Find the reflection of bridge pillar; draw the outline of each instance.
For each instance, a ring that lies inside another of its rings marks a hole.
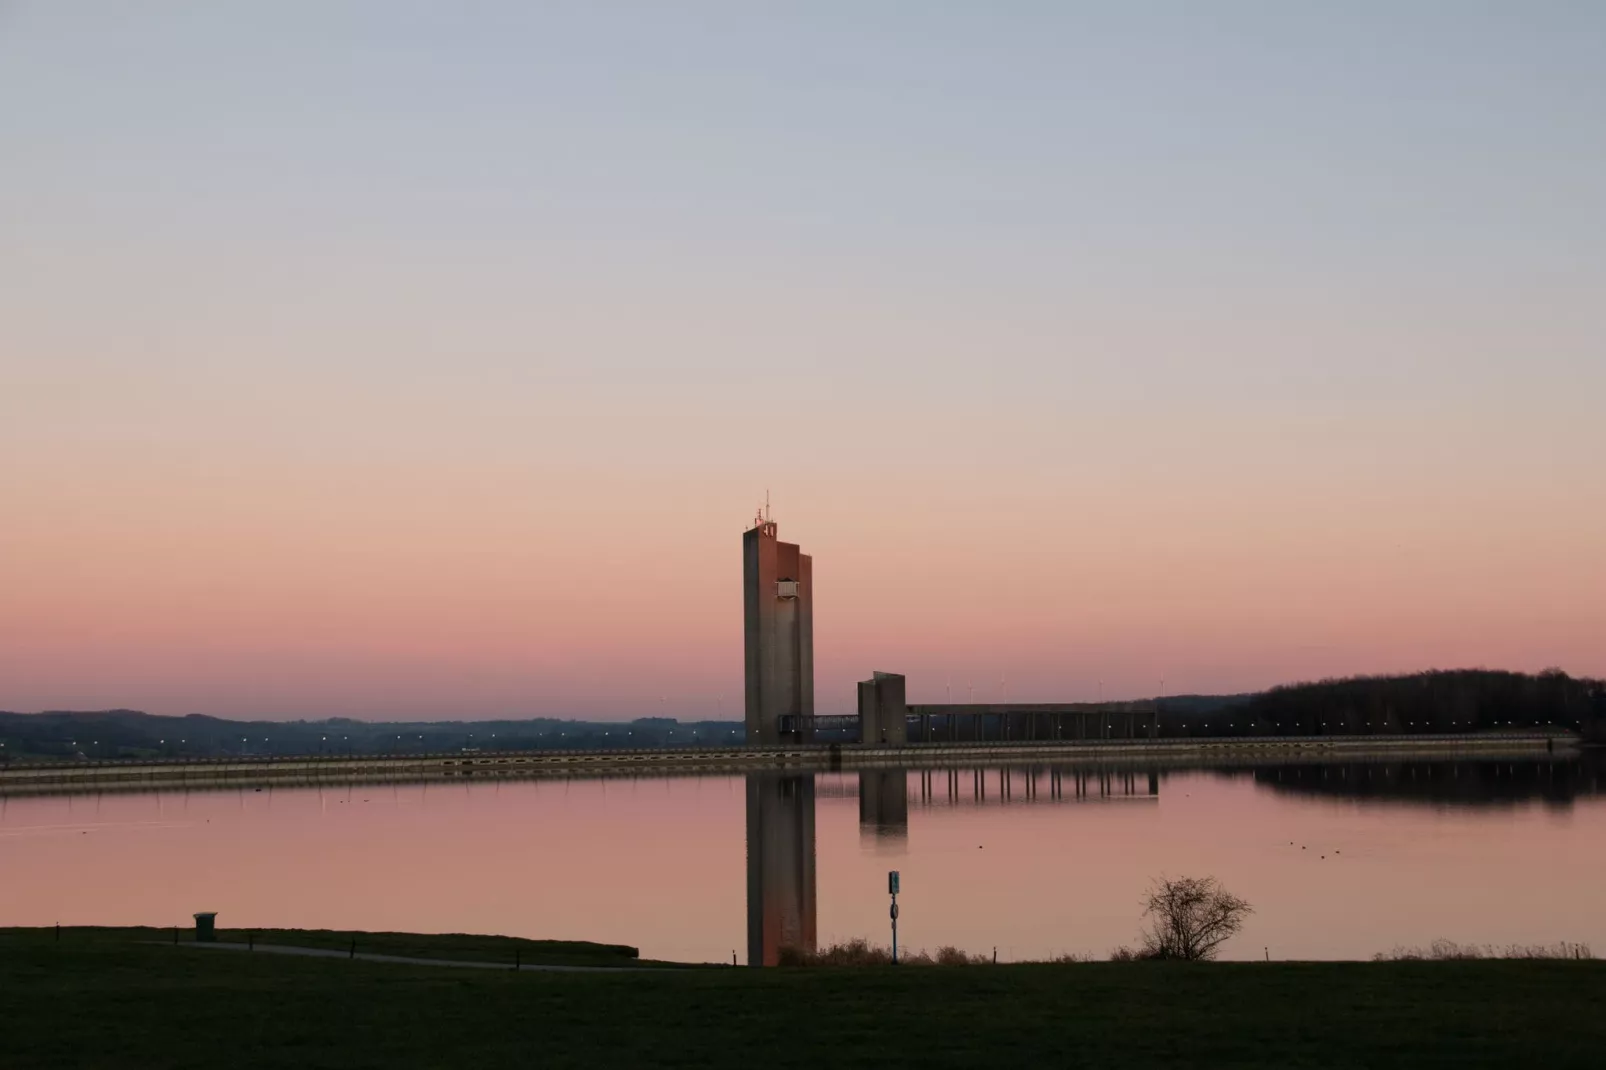
[[[1158,796],[1158,776],[1157,772],[1150,771],[1148,775],[1148,794],[1154,796]]]
[[[782,947],[814,952],[816,945],[815,793],[813,775],[789,776],[751,774],[746,777],[748,965],[777,965]]]
[[[859,815],[861,836],[870,835],[877,839],[905,839],[908,832],[908,801],[906,773],[902,770],[876,770],[859,773]]]

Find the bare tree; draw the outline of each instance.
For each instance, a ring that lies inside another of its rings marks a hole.
[[[1174,879],[1161,878],[1151,889],[1146,900],[1145,917],[1150,918],[1150,928],[1143,936],[1142,957],[1193,960],[1206,960],[1214,957],[1220,945],[1240,931],[1247,916],[1253,912],[1248,902],[1228,892],[1212,877],[1198,878],[1183,877]]]

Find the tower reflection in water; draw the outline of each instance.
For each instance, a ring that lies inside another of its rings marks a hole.
[[[748,965],[778,965],[783,947],[809,953],[816,951],[816,877],[815,778],[813,774],[791,775],[749,774],[746,781]]]
[[[1015,768],[1005,767],[867,770],[858,773],[856,786],[836,773],[823,777],[823,785],[814,774],[749,773],[746,780],[748,964],[777,965],[786,949],[808,954],[817,951],[816,858],[815,804],[820,792],[833,799],[857,794],[861,839],[899,852],[907,845],[912,776],[917,779],[918,805],[924,811],[956,811],[962,808],[1127,800],[1155,802],[1159,794],[1159,772],[1125,768],[1035,766]]]
[[[816,779],[813,774],[749,774],[746,779],[748,965],[778,965],[784,948],[808,954],[817,950],[817,896],[815,815]],[[908,836],[908,780],[903,770],[878,770],[859,774],[860,835],[901,841]]]

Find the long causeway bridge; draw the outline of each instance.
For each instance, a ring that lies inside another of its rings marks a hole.
[[[716,747],[686,749],[501,752],[59,762],[14,761],[0,768],[0,796],[79,791],[176,789],[276,783],[282,784],[540,776],[637,776],[732,774],[770,770],[810,771],[998,766],[1053,762],[1181,765],[1231,761],[1330,759],[1337,756],[1388,758],[1416,753],[1454,754],[1528,754],[1574,747],[1578,740],[1572,733],[1535,731],[1489,734],[1294,737],[1118,738],[960,739],[888,746],[840,744]]]

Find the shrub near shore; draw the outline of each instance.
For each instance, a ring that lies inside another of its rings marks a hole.
[[[856,967],[892,965],[891,948],[871,944],[860,937],[843,942],[836,943],[812,952],[796,948],[782,948],[779,954],[779,966],[841,967]],[[913,966],[954,966],[992,964],[994,960],[986,955],[972,955],[952,946],[942,946],[934,954],[924,950],[900,952],[898,964]]]

